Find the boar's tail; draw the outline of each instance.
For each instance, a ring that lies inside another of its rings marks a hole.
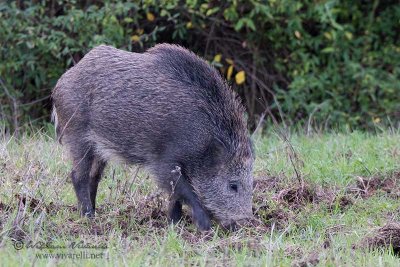
[[[57,111],[55,106],[53,106],[52,114],[51,117],[51,121],[54,123],[56,131],[56,136],[57,140],[61,145],[62,143],[61,139],[62,135],[58,119]]]

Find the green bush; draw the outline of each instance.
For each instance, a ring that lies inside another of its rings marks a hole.
[[[39,125],[48,120],[51,107],[50,93],[60,75],[77,62],[94,46],[105,43],[130,51],[141,52],[157,43],[168,42],[181,44],[209,60],[229,81],[232,86],[242,97],[253,127],[261,114],[267,113],[267,118],[288,124],[306,123],[316,126],[336,127],[341,124],[351,127],[368,128],[378,123],[398,123],[400,107],[400,47],[399,40],[400,6],[397,1],[275,1],[242,1],[238,0],[218,1],[205,0],[165,1],[148,0],[123,3],[116,1],[43,0],[39,1],[10,1],[0,3],[0,108],[1,124],[12,131],[28,124]]]

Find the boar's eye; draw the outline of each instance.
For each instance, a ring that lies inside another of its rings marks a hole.
[[[236,182],[229,182],[229,189],[235,192],[238,192],[238,183]]]

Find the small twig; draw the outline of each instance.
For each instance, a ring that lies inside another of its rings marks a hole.
[[[304,183],[301,173],[298,170],[298,166],[296,166],[295,162],[299,161],[299,157],[298,157],[297,153],[294,148],[286,134],[282,132],[278,132],[278,136],[282,138],[284,142],[286,142],[288,145],[289,150],[288,152],[288,156],[296,175],[296,177],[302,187]]]
[[[264,120],[265,116],[267,112],[266,111],[262,113],[260,117],[256,127],[251,136],[253,137],[256,136],[256,135],[261,127]]]
[[[210,42],[209,36],[212,36],[213,33],[215,28],[215,24],[216,22],[214,21],[211,26],[211,28],[207,38],[206,45],[205,49],[204,56],[207,56]]]
[[[320,110],[320,109],[326,102],[327,101],[323,102],[317,105],[310,114],[309,117],[307,125],[307,128],[306,135],[309,136],[311,132],[311,124],[312,118],[317,111]]]
[[[256,76],[252,74],[253,73],[249,71],[245,64],[241,62],[238,60],[234,61],[243,69],[244,69],[247,74],[254,80],[261,89],[263,89],[269,93],[272,97],[275,104],[277,108],[283,124],[285,128],[286,129],[287,129],[287,125],[285,121],[282,109],[279,102],[276,97],[275,93],[262,81]]]
[[[292,155],[293,154],[289,153],[289,158],[292,165],[296,174],[297,179],[302,187],[304,184],[304,182],[293,160]]]
[[[49,99],[51,96],[49,95],[44,97],[31,101],[32,102],[24,103],[19,105],[20,107],[32,105],[45,100]]]
[[[177,181],[176,179],[175,185],[173,180],[170,181],[171,188],[171,190],[172,188],[171,193],[169,197],[171,200],[171,198],[173,195],[175,191],[175,189],[182,175],[181,171],[181,167],[177,166],[174,167],[176,168],[172,170],[171,173],[176,174],[178,174],[179,175]]]
[[[131,182],[129,186],[129,191],[133,190],[132,189],[133,184],[135,181],[138,175],[138,173],[140,169],[139,165],[136,169],[136,170],[135,174],[131,180]]]
[[[251,84],[250,86],[251,90],[250,103],[251,113],[254,117],[255,109],[256,91],[256,81],[253,79],[251,79]],[[256,76],[257,70],[257,61],[256,61],[259,55],[258,54],[258,49],[259,48],[255,47],[253,53],[252,75],[250,76],[254,77]]]

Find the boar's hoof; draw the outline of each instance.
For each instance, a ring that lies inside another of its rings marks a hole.
[[[95,213],[93,209],[90,207],[85,207],[87,208],[83,207],[85,206],[79,205],[81,217],[82,217],[90,218],[91,219],[95,217]]]

